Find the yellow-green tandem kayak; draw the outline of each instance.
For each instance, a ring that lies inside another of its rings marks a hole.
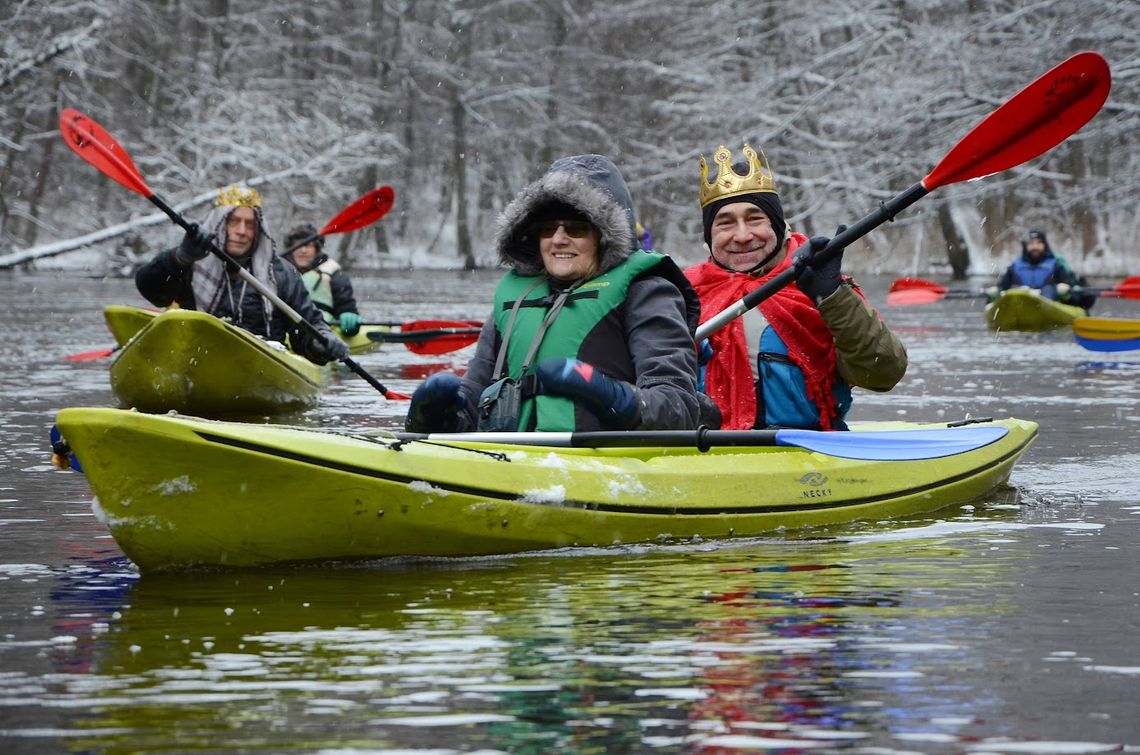
[[[394,556],[474,556],[563,547],[750,536],[778,530],[893,517],[931,511],[979,498],[1006,481],[1014,464],[1036,437],[1036,423],[1013,419],[957,426],[884,423],[847,432],[771,431],[692,433],[505,434],[501,443],[482,435],[420,436],[386,433],[353,436],[278,426],[241,424],[101,408],[68,408],[58,415],[58,428],[95,491],[99,514],[124,552],[144,571],[206,566],[246,567],[284,562],[366,559]]]
[[[110,368],[111,389],[122,405],[146,412],[175,411],[209,417],[233,417],[241,415],[270,414],[315,405],[322,382],[322,368],[276,343],[267,341],[206,313],[188,310],[174,309],[157,314],[126,342],[118,352]]]
[[[1085,315],[1086,311],[1082,308],[1046,298],[1034,290],[1026,288],[1014,288],[1002,292],[995,301],[987,305],[984,312],[987,323],[990,328],[1001,331],[1043,331],[1068,326],[1076,319]]]
[[[104,309],[104,319],[116,342],[117,346],[121,347],[160,312],[156,310],[128,305],[106,305]],[[336,326],[332,327],[333,332],[338,334],[347,344],[352,354],[359,354],[380,349],[385,341],[384,336],[392,332],[392,326],[380,324],[365,324],[352,336],[347,336]]]

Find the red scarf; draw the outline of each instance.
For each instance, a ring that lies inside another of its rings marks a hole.
[[[832,389],[838,377],[834,340],[813,302],[794,285],[787,285],[758,305],[762,314],[788,348],[788,356],[804,375],[808,395],[818,409],[822,429],[831,429],[836,410]],[[749,355],[742,318],[738,318],[709,336],[714,355],[706,370],[706,390],[723,413],[722,429],[750,429],[756,424],[757,404],[750,363],[756,355]],[[762,277],[729,271],[710,261],[688,268],[685,273],[701,298],[701,323],[724,310],[790,266],[795,249],[808,240],[803,234],[791,233],[785,258],[772,270]]]

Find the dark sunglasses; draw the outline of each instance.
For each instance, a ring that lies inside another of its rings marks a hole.
[[[554,220],[539,221],[535,226],[536,233],[542,238],[551,238],[556,234],[559,227],[563,228],[568,236],[572,238],[583,238],[587,236],[593,226],[587,221],[583,220]]]

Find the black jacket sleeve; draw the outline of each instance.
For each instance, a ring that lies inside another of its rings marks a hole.
[[[175,258],[176,249],[172,248],[159,253],[153,259],[139,267],[135,275],[136,286],[142,296],[157,307],[166,307],[176,301],[182,308],[195,309],[190,281],[190,269],[180,266]]]
[[[322,339],[331,337],[331,332],[323,317],[311,299],[298,272],[294,266],[276,257],[273,262],[277,285],[277,296],[316,329]],[[285,327],[294,350],[316,362],[323,363],[325,356],[323,352],[314,352],[311,346],[312,342],[308,329],[285,318]],[[278,316],[284,317],[283,313],[277,313]]]
[[[333,298],[333,315],[337,317],[346,312],[359,313],[351,281],[348,275],[342,270],[338,270],[331,275],[330,285]]]

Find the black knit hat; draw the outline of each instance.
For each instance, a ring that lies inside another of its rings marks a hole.
[[[287,251],[296,243],[305,239],[313,239],[312,243],[316,245],[317,252],[320,253],[323,249],[324,239],[319,235],[319,231],[315,226],[310,223],[305,223],[294,227],[284,238],[284,247]]]
[[[711,251],[711,235],[712,223],[719,209],[729,204],[740,202],[748,202],[758,207],[768,216],[776,236],[778,246],[782,244],[786,230],[786,223],[781,203],[777,194],[770,192],[754,192],[722,198],[712,202],[702,208],[704,240]],[[742,176],[748,175],[750,165],[745,161],[741,160],[734,163],[732,167],[734,172]]]
[[[1037,229],[1030,229],[1021,242],[1023,254],[1028,254],[1028,242],[1031,240],[1040,240],[1044,245],[1046,252],[1051,252],[1050,246],[1045,232]]]

